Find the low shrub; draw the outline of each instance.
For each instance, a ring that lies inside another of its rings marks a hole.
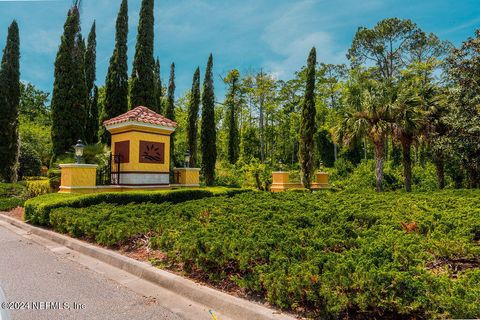
[[[29,197],[35,197],[44,194],[51,193],[50,182],[48,179],[43,179],[41,180],[26,180],[25,183],[28,193]]]
[[[21,198],[18,198],[14,197],[12,198],[0,198],[0,212],[4,211],[8,211],[15,208],[19,206],[22,206],[25,200]]]
[[[0,183],[0,211],[8,211],[18,206],[22,206],[27,196],[27,192],[24,185],[20,183]]]
[[[51,212],[50,221],[55,229],[79,237],[84,237],[105,245],[117,245],[142,236],[150,239],[150,247],[164,251],[167,263],[199,274],[213,282],[233,283],[250,293],[263,296],[271,303],[277,306],[306,312],[309,317],[325,319],[343,318],[356,319],[381,318],[399,319],[410,318],[477,318],[480,314],[480,245],[480,190],[446,190],[434,192],[414,193],[393,192],[380,194],[374,193],[319,192],[315,193],[271,193],[259,192],[187,201],[180,203],[109,205],[103,204],[82,208],[57,208]]]
[[[0,198],[19,197],[23,197],[25,194],[26,190],[24,185],[20,183],[0,183]]]
[[[63,194],[57,193],[44,195],[28,200],[25,204],[25,220],[33,224],[42,225],[49,225],[49,214],[52,209],[62,207],[70,207],[81,208],[103,203],[121,205],[132,203],[144,203],[148,202],[155,203],[169,202],[174,203],[178,203],[186,201],[219,195],[223,195],[232,196],[236,194],[248,191],[248,189],[233,189],[218,187],[213,188],[197,189],[187,189],[156,191],[113,192],[81,195],[82,194]]]
[[[48,170],[47,175],[49,179],[50,184],[50,188],[53,192],[57,192],[59,189],[61,181],[61,170],[56,168],[52,168]]]

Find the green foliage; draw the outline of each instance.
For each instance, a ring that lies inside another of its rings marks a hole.
[[[0,212],[4,211],[8,211],[17,207],[22,206],[25,200],[20,198],[0,198]]]
[[[155,65],[154,74],[155,80],[154,78],[155,84],[155,98],[156,104],[155,108],[150,108],[154,111],[160,114],[163,114],[162,91],[162,84],[161,80],[160,63],[158,57],[157,57]]]
[[[168,91],[166,108],[165,117],[173,121],[176,121],[175,112],[175,64],[173,63],[171,64]],[[170,140],[170,167],[173,168],[177,164],[177,160],[175,156],[175,143],[174,145],[175,137],[175,133],[172,133]]]
[[[398,18],[388,18],[380,21],[371,29],[364,27],[359,27],[355,35],[347,56],[355,67],[363,63],[370,62],[375,63],[378,69],[379,76],[385,79],[389,79],[398,74],[401,67],[405,67],[407,63],[411,61],[413,53],[411,49],[421,40],[421,31],[415,23],[408,19],[403,20]]]
[[[14,20],[9,27],[7,37],[6,44],[4,49],[0,67],[0,110],[1,114],[0,121],[0,179],[7,182],[17,182],[17,174],[19,150],[18,139],[18,110],[20,98],[20,44],[18,23]]]
[[[302,172],[302,182],[307,189],[309,189],[312,181],[314,166],[313,152],[314,148],[314,135],[316,131],[315,122],[316,113],[315,100],[315,79],[316,57],[316,51],[314,46],[310,52],[307,63],[307,74],[305,94],[301,112],[302,115],[301,120],[299,150],[300,164]]]
[[[130,93],[131,107],[134,108],[138,106],[145,106],[149,108],[154,108],[157,104],[155,97],[155,78],[154,74],[155,62],[153,55],[154,49],[154,0],[142,0],[139,23],[138,28],[136,48],[133,62],[131,91]]]
[[[79,194],[65,194],[57,193],[41,196],[28,200],[25,204],[25,219],[33,224],[44,225],[48,225],[50,211],[56,208],[63,207],[73,207],[77,208],[86,207],[102,203],[118,205],[123,205],[131,203],[142,203],[146,202],[159,203],[166,202],[177,203],[189,200],[197,199],[219,195],[231,195],[247,191],[243,189],[213,188],[205,189],[186,189],[167,191],[157,191],[153,192],[149,191],[119,192],[113,192],[81,195]]]
[[[227,76],[223,81],[230,86],[225,100],[225,105],[228,109],[228,129],[227,144],[228,142],[227,155],[228,160],[231,164],[235,164],[238,160],[240,151],[240,141],[238,125],[238,121],[239,97],[240,85],[239,87],[240,74],[237,69],[234,69],[229,72]]]
[[[20,93],[19,114],[21,118],[20,122],[26,121],[27,122],[34,122],[40,126],[47,126],[51,125],[50,112],[49,108],[47,105],[49,93],[38,90],[33,84],[29,83],[24,83],[20,82]]]
[[[8,211],[19,206],[22,206],[27,196],[27,192],[25,186],[21,184],[17,183],[0,183],[0,211]]]
[[[196,167],[198,159],[198,116],[200,104],[200,70],[198,66],[194,74],[192,82],[192,86],[188,110],[187,136],[188,148],[190,155],[190,167]]]
[[[221,186],[252,188],[260,190],[269,190],[272,176],[272,169],[269,165],[260,163],[258,159],[253,159],[248,162],[239,161],[235,165],[222,161],[217,163],[216,171],[215,184]]]
[[[28,194],[29,197],[35,197],[41,195],[46,194],[51,192],[50,183],[51,182],[47,179],[44,179],[40,180],[29,180],[25,181],[25,184]]]
[[[86,128],[86,135],[85,133],[86,142],[90,144],[94,144],[98,142],[99,121],[98,100],[98,89],[95,84],[96,76],[96,24],[94,20],[88,38],[87,47],[85,53],[85,64],[84,68],[87,92],[88,96]]]
[[[19,180],[26,176],[39,176],[41,173],[42,160],[40,156],[36,150],[30,144],[22,142],[20,146],[19,165],[18,174]]]
[[[30,121],[22,117],[21,116],[20,121],[19,132],[21,144],[21,149],[24,148],[33,149],[40,158],[42,165],[49,165],[52,154],[52,142],[50,133],[51,127],[47,125],[40,124],[37,122]]]
[[[26,191],[25,186],[19,183],[0,183],[0,198],[19,197],[23,197]]]
[[[56,156],[60,155],[67,151],[75,144],[78,139],[84,139],[86,119],[87,93],[84,70],[84,43],[80,33],[80,14],[78,9],[75,5],[69,11],[64,27],[64,32],[61,38],[61,43],[58,50],[55,62],[54,83],[51,106],[52,112],[52,132],[53,154]]]
[[[448,77],[454,86],[450,88],[448,93],[449,101],[446,102],[450,108],[446,114],[443,121],[447,126],[447,132],[439,141],[445,154],[449,154],[461,162],[464,169],[466,170],[468,178],[468,186],[471,188],[480,188],[480,110],[479,105],[480,75],[480,30],[476,30],[476,36],[465,41],[459,48],[454,50],[447,61],[449,67],[448,72]]]
[[[61,181],[61,171],[60,169],[52,168],[48,170],[47,175],[49,180],[50,188],[53,192],[55,192],[59,191],[59,189]]]
[[[59,208],[52,211],[51,222],[55,229],[79,237],[84,237],[105,245],[117,245],[128,242],[140,236],[149,238],[150,247],[162,250],[167,256],[164,263],[183,267],[186,272],[194,270],[214,282],[232,282],[251,293],[263,295],[271,303],[279,307],[303,310],[312,318],[341,318],[347,316],[354,319],[375,318],[476,318],[480,312],[478,301],[480,297],[480,271],[474,262],[471,267],[461,261],[476,261],[480,253],[477,243],[479,235],[480,199],[478,190],[468,190],[427,193],[372,193],[290,192],[275,194],[258,192],[227,197],[223,196],[172,204],[168,203],[115,206],[101,204],[84,208]]]
[[[213,57],[211,53],[208,60],[203,86],[202,101],[201,139],[202,161],[202,169],[206,185],[209,186],[213,185],[215,177],[215,166],[217,157],[216,136],[215,111],[215,99],[213,81]]]
[[[100,122],[113,118],[128,111],[128,69],[127,60],[128,20],[128,0],[122,0],[116,22],[115,47],[114,51],[110,59],[109,65],[105,82],[105,98],[104,107],[101,112],[100,117]],[[110,134],[101,126],[99,133],[102,142],[110,144]]]
[[[322,129],[317,131],[315,139],[316,141],[316,149],[318,153],[318,158],[325,166],[330,167],[334,166],[335,159],[333,149],[334,151],[334,145],[332,141],[330,133],[326,129]]]

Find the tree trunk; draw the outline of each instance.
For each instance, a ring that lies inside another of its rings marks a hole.
[[[477,170],[474,169],[476,168],[469,167],[467,168],[468,180],[468,187],[472,189],[478,187],[478,174]]]
[[[443,189],[445,186],[445,172],[443,155],[439,152],[437,152],[434,161],[436,168],[436,172],[438,185],[439,189]]]
[[[255,178],[257,186],[257,189],[261,191],[263,191],[262,183],[261,183],[259,174],[257,171],[255,174]]]
[[[412,177],[411,158],[411,142],[409,139],[408,141],[404,141],[402,144],[402,159],[404,171],[405,182],[405,188],[406,192],[411,192]]]
[[[383,166],[384,158],[385,142],[382,138],[382,140],[374,142],[375,148],[375,155],[376,167],[375,171],[376,177],[376,186],[377,192],[382,192],[383,190],[382,184],[383,182]]]

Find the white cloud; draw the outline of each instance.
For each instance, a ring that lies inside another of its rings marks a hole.
[[[261,37],[262,39],[278,57],[265,61],[265,64],[269,71],[281,78],[289,76],[295,71],[300,69],[306,62],[310,50],[314,45],[317,50],[317,60],[321,62],[332,63],[340,63],[345,61],[345,48],[338,48],[334,41],[330,32],[322,29],[318,27],[322,25],[327,25],[325,19],[320,16],[312,16],[312,11],[315,1],[303,1],[295,3],[293,6],[281,8],[282,12],[277,12],[275,20],[266,27]]]
[[[41,54],[54,54],[58,49],[61,34],[60,34],[59,30],[48,30],[36,29],[35,31],[26,33],[24,43],[28,44],[28,48],[30,52]]]

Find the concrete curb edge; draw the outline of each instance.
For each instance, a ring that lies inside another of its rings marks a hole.
[[[218,311],[233,319],[284,320],[292,320],[296,318],[273,309],[270,309],[260,304],[242,299],[200,284],[172,273],[122,255],[113,251],[103,248],[48,230],[30,225],[17,219],[0,214],[0,220],[26,231],[64,246],[70,249],[99,260],[107,264],[127,272],[133,275],[162,287],[179,295]]]

